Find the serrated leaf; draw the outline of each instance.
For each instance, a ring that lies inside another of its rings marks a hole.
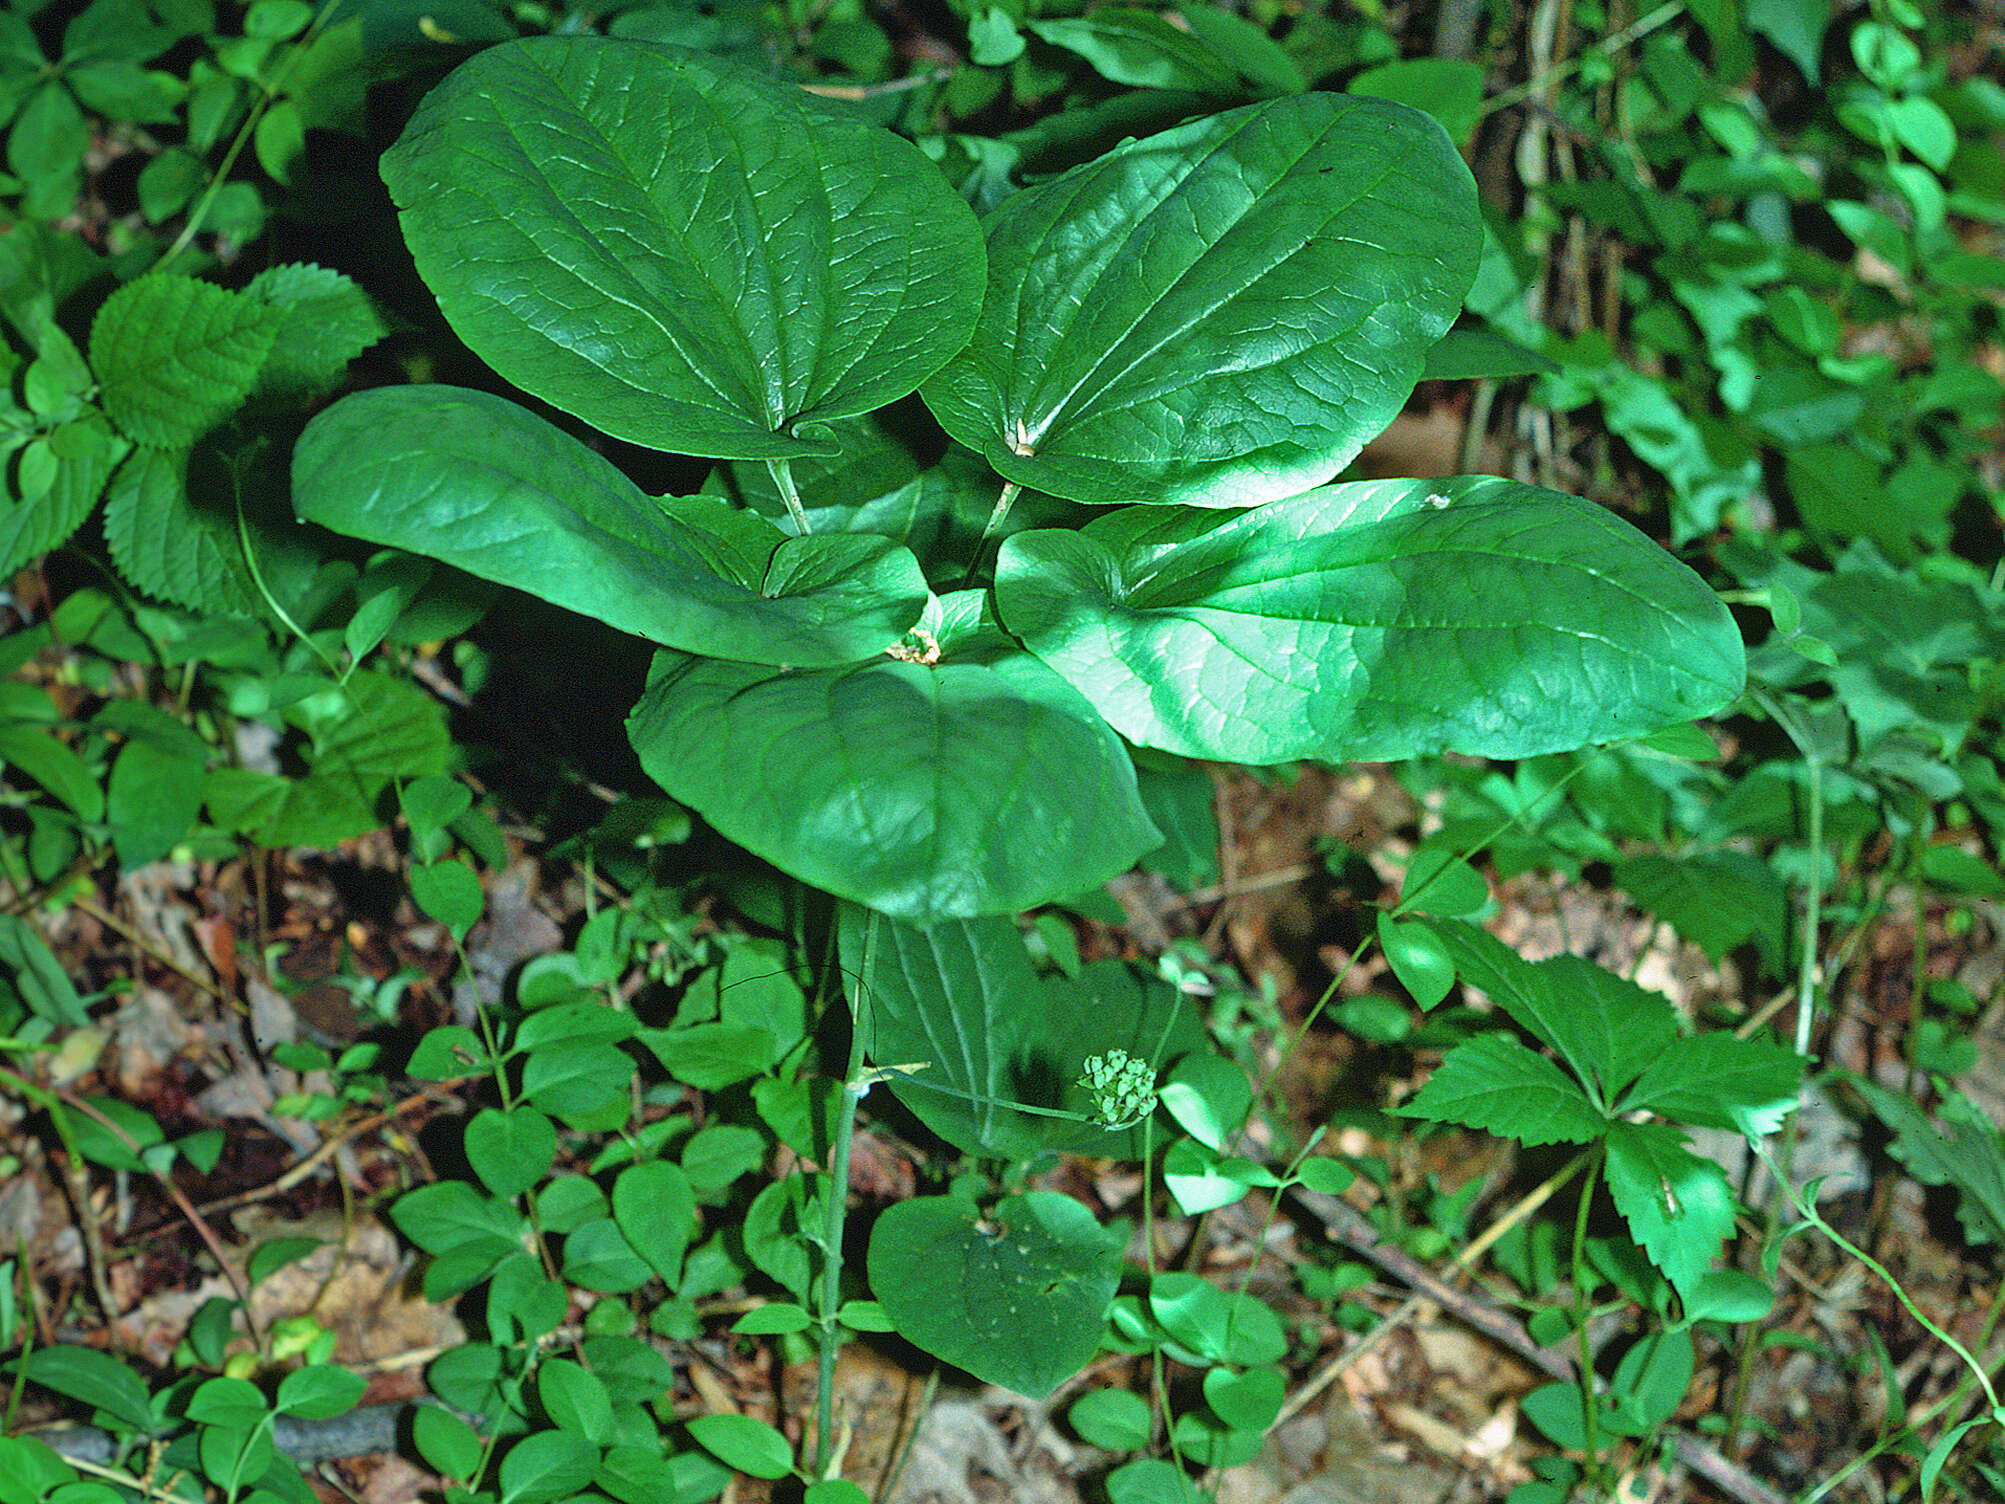
[[[1416,380],[1425,352],[1448,328],[1474,276],[1482,232],[1470,175],[1436,123],[1399,105],[1314,92],[1209,117],[1121,147],[1062,176],[1010,195],[984,222],[990,257],[988,295],[970,344],[922,390],[941,425],[1012,481],[1074,500],[1243,506],[1287,496],[1328,480],[1395,415]]]
[[[1742,851],[1700,852],[1677,858],[1649,851],[1623,859],[1614,866],[1614,881],[1643,909],[1664,919],[1684,938],[1698,945],[1715,964],[1750,936],[1759,940],[1764,957],[1779,957],[1787,921],[1788,891],[1781,878],[1769,865]]]
[[[1666,1123],[1617,1123],[1608,1128],[1604,1168],[1611,1195],[1632,1236],[1676,1289],[1698,1291],[1735,1224],[1732,1192],[1720,1167],[1685,1148],[1681,1131]]]
[[[275,309],[277,330],[271,349],[259,373],[256,391],[258,396],[320,393],[337,386],[352,359],[379,341],[388,331],[376,307],[359,285],[342,273],[315,265],[295,263],[266,269],[248,284],[244,294]]]
[[[294,497],[299,514],[340,531],[427,554],[489,580],[524,590],[659,644],[720,658],[815,667],[882,654],[920,617],[928,593],[915,558],[886,539],[864,536],[787,538],[769,522],[708,497],[652,499],[594,451],[514,404],[485,393],[435,386],[380,389],[350,396],[313,420],[294,451]]]
[[[1542,1043],[1555,1050],[1580,1080],[1593,1082],[1606,1099],[1624,1087],[1677,1041],[1677,1018],[1668,1001],[1577,957],[1563,956],[1532,964],[1476,926],[1447,919],[1415,920],[1431,931],[1465,983],[1480,990]]]
[[[1687,1125],[1763,1135],[1776,1131],[1797,1103],[1804,1063],[1794,1051],[1774,1041],[1760,1038],[1739,1039],[1727,1032],[1715,1031],[1674,1041],[1659,1052],[1622,1098],[1621,1111],[1647,1109]]]
[[[970,211],[914,146],[787,85],[683,49],[594,36],[511,41],[476,55],[429,95],[381,166],[420,270],[459,335],[507,379],[612,435],[655,448],[717,457],[772,458],[826,451],[811,425],[873,410],[910,391],[965,342],[982,295],[982,244]]]
[[[1336,485],[1234,515],[1136,508],[1110,514],[1078,532],[1032,531],[1004,543],[996,574],[1002,623],[1069,680],[1130,740],[1189,756],[1244,762],[1402,758],[1447,750],[1496,757],[1525,757],[1613,739],[1718,710],[1739,695],[1745,673],[1741,637],[1724,607],[1698,576],[1594,503],[1502,479],[1467,477]]]
[[[1890,1150],[1921,1184],[1951,1187],[1958,1193],[1957,1213],[1972,1243],[2005,1243],[2005,1147],[1996,1128],[1966,1101],[1956,1113],[1945,1110],[1945,1126],[1935,1124],[1909,1099],[1856,1076],[1851,1079],[1878,1117],[1895,1133]]]
[[[1085,1364],[1097,1349],[1118,1278],[1119,1248],[1084,1205],[1055,1193],[1037,1192],[1001,1201],[987,1217],[958,1197],[918,1197],[895,1204],[880,1215],[872,1230],[868,1259],[871,1286],[902,1336],[933,1355],[1022,1394],[1041,1398]]]
[[[270,607],[246,560],[245,537],[255,551],[264,586],[279,602],[296,601],[306,594],[323,555],[275,493],[277,452],[269,450],[249,467],[205,443],[191,450],[141,449],[128,456],[112,476],[103,521],[106,538],[121,575],[148,595],[207,614],[270,615]]]
[[[1515,1040],[1498,1035],[1481,1035],[1452,1049],[1419,1092],[1400,1109],[1406,1115],[1477,1128],[1530,1145],[1558,1142],[1589,1143],[1606,1131],[1607,1121],[1559,1067]]]
[[[125,285],[108,298],[92,323],[90,361],[101,382],[106,412],[125,434],[142,444],[169,449],[183,448],[235,411],[251,391],[278,331],[278,322],[263,303],[212,284],[185,277],[154,274]]]
[[[1141,1130],[1109,1132],[1092,1123],[1017,1111],[1015,1105],[1087,1115],[1092,1098],[1078,1083],[1086,1058],[1118,1049],[1166,1069],[1180,1058],[1206,1051],[1201,1024],[1187,1000],[1166,985],[1145,980],[1118,963],[1094,963],[1077,978],[1037,977],[1014,921],[1004,918],[908,925],[845,907],[840,929],[842,963],[858,989],[857,1013],[873,1060],[925,1067],[891,1077],[890,1088],[933,1132],[970,1153],[1023,1161],[1049,1150],[1134,1159],[1141,1153]]]
[[[0,505],[0,576],[8,576],[67,541],[82,524],[102,494],[114,468],[131,446],[102,420],[94,415],[57,426],[44,439],[57,467],[52,485],[33,500],[13,499],[10,505]]]
[[[816,887],[904,919],[921,921],[1018,911],[1096,885],[1123,870],[1162,839],[1140,806],[1131,759],[1116,737],[1072,688],[1038,661],[986,633],[965,655],[949,644],[937,665],[886,659],[849,668],[789,671],[659,653],[647,691],[628,721],[628,733],[645,769],[671,796],[697,810],[723,835]]]

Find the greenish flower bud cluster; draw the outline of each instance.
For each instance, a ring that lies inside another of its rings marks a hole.
[[[1095,1121],[1110,1129],[1127,1128],[1139,1123],[1155,1109],[1157,1099],[1155,1070],[1146,1062],[1133,1057],[1123,1050],[1115,1049],[1102,1056],[1093,1056],[1086,1059],[1078,1084],[1093,1095],[1092,1113]]]

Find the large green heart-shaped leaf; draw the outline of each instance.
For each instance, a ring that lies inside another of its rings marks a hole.
[[[805,426],[874,409],[914,389],[965,341],[981,299],[983,247],[971,212],[914,146],[795,89],[696,53],[628,39],[531,38],[484,50],[427,97],[381,165],[419,269],[457,333],[509,381],[619,437],[658,449],[718,457],[775,458],[826,451]]]
[[[1440,127],[1424,114],[1383,101],[1317,92],[1227,112],[1133,143],[1008,199],[984,221],[989,245],[988,295],[972,340],[922,391],[947,432],[983,453],[1006,478],[1073,500],[1245,506],[1286,496],[1327,480],[1394,417],[1415,382],[1427,350],[1450,325],[1474,276],[1482,234],[1471,177]]]
[[[1111,1132],[1089,1121],[1018,1110],[1017,1104],[1053,1112],[1090,1115],[1092,1096],[1077,1084],[1086,1058],[1120,1049],[1165,1071],[1179,1059],[1207,1046],[1202,1022],[1184,995],[1118,961],[1092,963],[1074,977],[1037,977],[1014,921],[999,917],[913,926],[848,908],[840,930],[843,966],[858,990],[858,1012],[873,1061],[925,1067],[891,1077],[890,1088],[930,1129],[965,1152],[1018,1161],[1049,1151],[1135,1159],[1143,1153],[1140,1127]]]
[[[602,456],[511,402],[492,395],[444,386],[381,388],[349,396],[313,419],[294,450],[294,504],[300,515],[342,532],[420,552],[660,644],[691,652],[776,664],[826,665],[882,654],[919,618],[928,596],[917,562],[907,550],[870,535],[788,538],[769,522],[712,498],[650,498]]]
[[[867,1261],[871,1288],[900,1334],[924,1350],[981,1378],[1035,1398],[1048,1393],[1092,1358],[1105,1331],[1105,1313],[1118,1285],[1120,1247],[1085,1205],[1054,1192],[1037,1192],[1000,1201],[987,1217],[959,1197],[916,1197],[888,1208],[873,1226]]]
[[[783,671],[664,653],[657,655],[649,686],[627,726],[644,768],[671,796],[698,810],[722,834],[813,886],[900,918],[920,921],[1014,912],[1105,881],[1162,840],[1140,803],[1129,753],[1086,700],[1057,674],[989,629],[947,621],[936,629],[943,656],[936,664],[888,658],[845,668]],[[969,591],[948,599],[948,616],[969,615],[979,598]]]
[[[1082,691],[1129,740],[1188,756],[1258,764],[1292,760],[1399,759],[1443,750],[1517,758],[1618,738],[1719,711],[1741,692],[1743,643],[1726,609],[1694,573],[1627,524],[1586,500],[1489,477],[1446,480],[1365,482],[1329,487],[1232,516],[1133,508],[1107,515],[1081,532],[1035,531],[1008,539],[998,563],[997,604],[1005,626]]]

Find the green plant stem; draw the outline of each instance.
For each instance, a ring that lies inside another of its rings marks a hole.
[[[344,684],[355,666],[352,662],[345,672],[296,621],[268,587],[256,558],[240,494],[236,501],[236,516],[239,539],[248,570],[259,593],[267,605],[287,628],[316,655],[338,683]]]
[[[804,537],[810,535],[812,530],[802,502],[792,476],[789,459],[783,457],[767,460],[768,470],[779,492],[799,535]]]
[[[1597,1487],[1604,1471],[1599,1453],[1598,1420],[1594,1358],[1589,1329],[1591,1306],[1585,1253],[1588,1219],[1601,1167],[1598,1153],[1587,1167],[1576,1214],[1571,1253],[1572,1300],[1579,1354],[1579,1390],[1581,1398],[1586,1476],[1591,1488]]]
[[[963,580],[963,588],[972,588],[983,562],[988,556],[990,544],[1004,524],[1015,500],[1023,487],[1016,481],[1006,481],[1003,486],[971,559],[967,573]]]
[[[163,270],[184,251],[199,231],[206,213],[228,178],[244,148],[251,142],[257,125],[311,41],[323,31],[340,4],[340,0],[329,0],[295,42],[271,81],[254,80],[262,93],[249,109],[221,163],[187,217],[182,229],[152,270]]]
[[[1810,869],[1805,908],[1803,941],[1801,948],[1797,1023],[1795,1033],[1795,1048],[1798,1055],[1808,1060],[1819,985],[1818,943],[1821,927],[1823,834],[1822,779],[1822,756],[1810,755],[1806,761],[1809,784],[1808,839]]]
[[[1686,10],[1685,0],[1670,0],[1665,4],[1576,56],[1554,64],[1520,85],[1501,92],[1484,103],[1479,114],[1484,117],[1546,92],[1554,85],[1565,80],[1580,68],[1587,57],[1597,53],[1612,54],[1667,24]]]
[[[816,1481],[825,1479],[833,1452],[835,1367],[840,1345],[838,1313],[841,1302],[841,1277],[850,1155],[858,1103],[877,1077],[864,1071],[866,1032],[863,1021],[864,1001],[859,983],[856,1002],[851,1011],[851,1041],[832,1149],[825,1211],[823,1273],[817,1320],[820,1342],[817,1391],[817,1422],[813,1476]],[[881,919],[877,911],[871,911],[866,927],[861,977],[874,975],[874,961]]]
[[[1912,896],[1911,932],[1912,962],[1910,974],[1909,1023],[1905,1049],[1906,1061],[1904,1093],[1912,1096],[1919,1074],[1917,1058],[1924,1015],[1926,984],[1926,915],[1923,858],[1927,847],[1926,820],[1928,805],[1922,792],[1917,788],[1913,793],[1913,823],[1910,835],[1910,884]]]
[[[19,1409],[26,1383],[22,1376],[35,1350],[37,1333],[33,1307],[25,1302],[21,1351],[13,1368],[14,1375],[4,1412],[0,1412],[0,1435],[15,1436]],[[28,1250],[25,1236],[17,1232],[14,1266],[10,1273],[19,1283],[25,1293],[28,1289]]]
[[[1785,704],[1764,694],[1759,698],[1805,759],[1809,800],[1807,816],[1809,868],[1802,933],[1800,937],[1795,1050],[1807,1061],[1820,980],[1819,937],[1821,931],[1823,830],[1821,750]],[[1735,1372],[1721,1440],[1722,1452],[1733,1454],[1750,1395],[1753,1359],[1759,1334],[1754,1324],[1743,1326],[1736,1344]],[[1763,1155],[1775,1184],[1765,1208],[1764,1244],[1773,1242],[1780,1225],[1782,1200],[1791,1195],[1788,1188],[1798,1128],[1798,1112],[1792,1107],[1781,1127],[1780,1170]]]
[[[1915,1321],[1961,1359],[1982,1390],[1991,1410],[1998,1411],[2000,1401],[1983,1364],[1965,1347],[1924,1313],[1890,1272],[1863,1250],[1855,1245],[1824,1220],[1813,1202],[1802,1197],[1780,1177],[1773,1159],[1759,1143],[1752,1143],[1753,1150],[1768,1163],[1792,1208],[1805,1223],[1822,1233],[1844,1252],[1863,1265],[1882,1281]]]

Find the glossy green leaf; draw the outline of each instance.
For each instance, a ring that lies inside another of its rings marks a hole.
[[[1113,1451],[1137,1450],[1148,1446],[1152,1430],[1152,1411],[1148,1402],[1139,1395],[1121,1389],[1095,1389],[1087,1392],[1072,1404],[1067,1417],[1074,1430],[1089,1444]]]
[[[1426,352],[1449,327],[1474,276],[1482,234],[1470,175],[1437,124],[1415,111],[1381,101],[1312,92],[1216,115],[1137,142],[1006,199],[985,221],[990,259],[988,295],[972,340],[922,391],[943,426],[1011,480],[1072,500],[1242,506],[1287,496],[1328,480],[1395,415],[1416,380]]]
[[[873,1227],[868,1256],[870,1283],[901,1335],[935,1356],[1024,1395],[1042,1397],[1084,1365],[1098,1348],[1118,1276],[1119,1246],[1083,1204],[1056,1193],[1038,1192],[1001,1201],[987,1217],[959,1197],[917,1197],[888,1207]]]
[[[981,299],[983,251],[972,213],[912,145],[788,85],[679,48],[601,37],[523,39],[478,53],[429,95],[382,166],[419,268],[457,332],[507,379],[613,435],[653,448],[722,457],[769,458],[823,452],[812,425],[873,410],[913,389],[965,342]]]
[[[854,983],[871,1058],[886,1064],[925,1065],[890,1078],[891,1090],[932,1130],[963,1151],[1021,1161],[1048,1150],[1127,1158],[1140,1157],[1142,1138],[1138,1128],[1114,1133],[1078,1118],[1090,1113],[1091,1097],[1078,1083],[1086,1059],[1118,1048],[1162,1068],[1207,1047],[1200,1022],[1187,1000],[1163,983],[1145,980],[1120,962],[1095,963],[1075,978],[1037,976],[1015,922],[1002,918],[906,925],[848,908],[841,923],[841,962]],[[1043,1112],[1019,1112],[1018,1103]]]
[[[658,654],[649,688],[627,724],[644,769],[673,797],[697,810],[723,835],[817,888],[914,921],[1019,911],[1107,880],[1161,840],[1140,806],[1131,759],[1119,741],[1080,695],[1050,670],[985,627],[961,635],[943,626],[938,663],[889,659],[838,669],[781,671],[670,654]]]
[[[1445,750],[1495,757],[1522,757],[1617,738],[1722,709],[1742,690],[1743,646],[1730,615],[1699,577],[1604,509],[1573,497],[1482,476],[1446,480],[1363,482],[1329,487],[1231,516],[1135,508],[1105,516],[1080,532],[1036,531],[1008,539],[998,564],[997,593],[1002,623],[1083,693],[1130,740],[1189,756],[1253,763],[1403,758]]]
[[[1246,66],[1214,45],[1207,31],[1140,8],[1101,6],[1085,16],[1029,21],[1025,28],[1046,43],[1080,56],[1108,81],[1140,88],[1176,90],[1242,99],[1256,94],[1292,91],[1269,86],[1271,71],[1285,72],[1287,55],[1248,23],[1229,17],[1259,42],[1267,42],[1260,62],[1281,59],[1281,69],[1259,68],[1248,78]],[[1302,87],[1298,72],[1291,79],[1295,91]]]
[[[287,1373],[280,1382],[275,1397],[275,1413],[310,1419],[325,1419],[348,1412],[359,1402],[366,1388],[366,1378],[347,1369],[325,1364],[315,1364]]]
[[[788,538],[769,523],[707,497],[651,499],[601,456],[503,398],[455,387],[382,388],[348,397],[313,420],[293,457],[295,504],[302,516],[376,542],[412,549],[664,645],[718,657],[806,665],[841,663],[883,653],[918,619],[927,595],[916,559],[884,539],[867,536]]]

